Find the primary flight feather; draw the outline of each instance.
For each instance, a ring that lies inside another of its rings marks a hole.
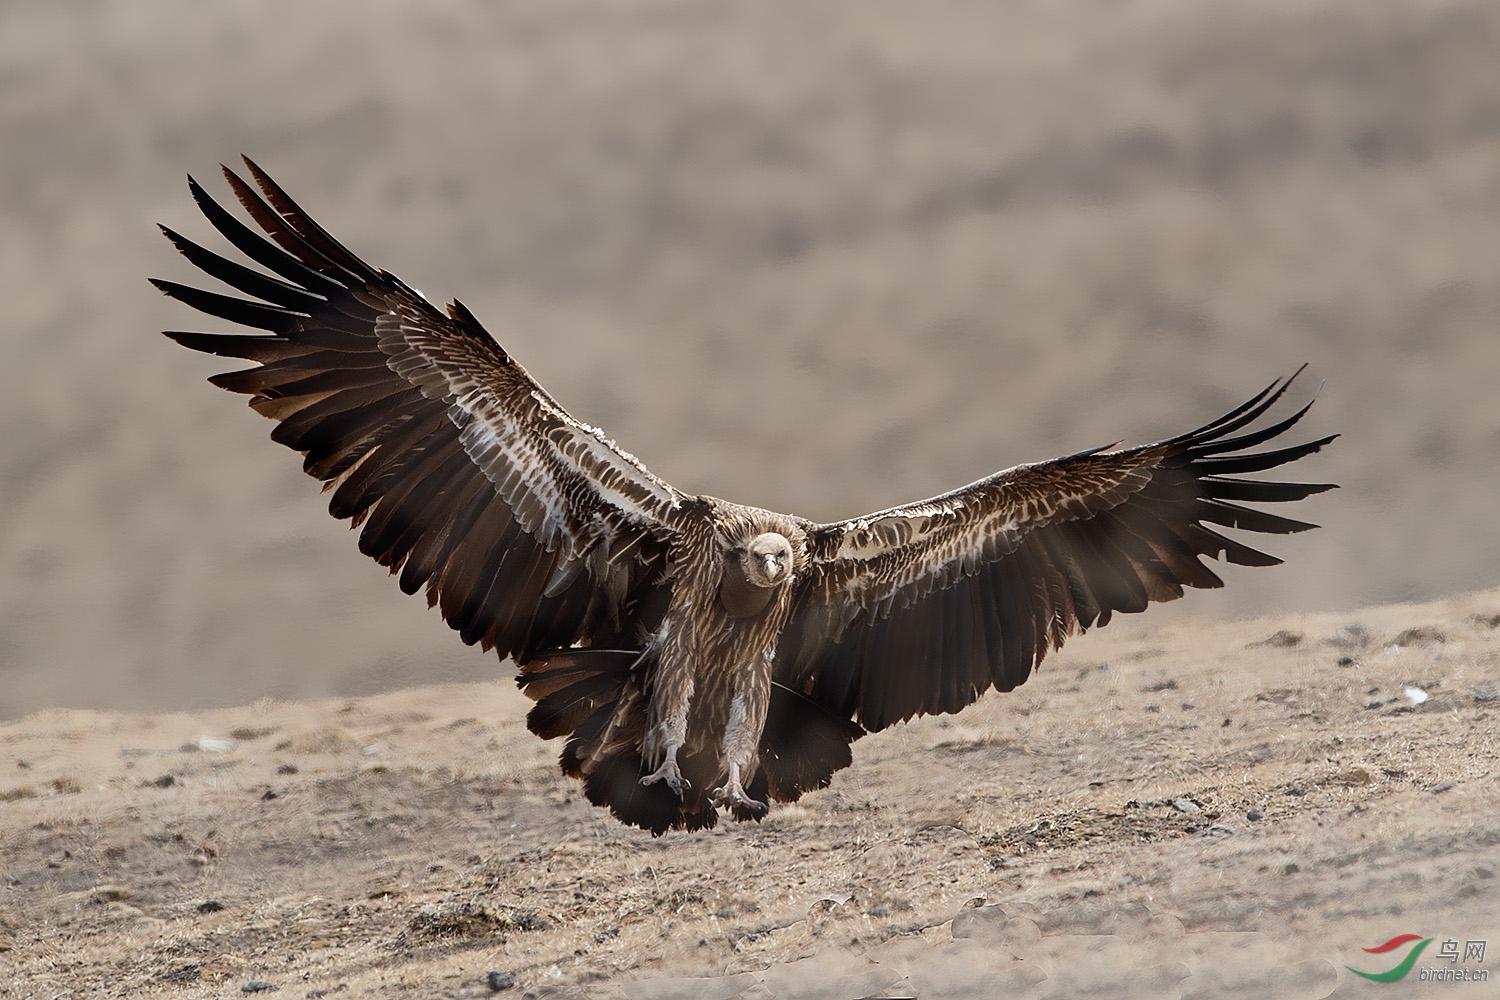
[[[248,158],[254,187],[225,167],[225,178],[258,234],[189,180],[192,195],[213,227],[263,272],[228,259],[162,227],[188,261],[250,299],[154,279],[159,290],[203,312],[264,334],[166,333],[190,349],[256,363],[209,379],[277,422],[271,438],[304,454],[304,469],[331,490],[330,513],[360,527],[359,549],[395,573],[405,593],[424,593],[462,638],[515,660],[522,689],[536,701],[527,723],[542,738],[568,737],[560,761],[594,803],[651,832],[712,827],[722,807],[741,820],[762,817],[769,799],[793,801],[851,763],[850,744],[863,734],[921,714],[957,712],[992,687],[1010,691],[1068,636],[1193,588],[1222,585],[1203,557],[1259,567],[1280,561],[1218,531],[1222,527],[1282,535],[1314,526],[1246,504],[1296,501],[1333,486],[1245,478],[1313,454],[1337,436],[1257,451],[1301,420],[1312,402],[1252,430],[1292,383],[1282,379],[1215,421],[1163,442],[1118,450],[1099,449],[1003,471],[942,496],[831,524],[679,492],[595,429],[573,419],[456,300],[441,311],[398,278],[364,263],[317,224]]]

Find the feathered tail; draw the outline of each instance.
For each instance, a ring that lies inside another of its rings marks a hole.
[[[638,650],[568,649],[541,654],[521,666],[517,684],[537,703],[528,715],[528,728],[543,739],[568,736],[559,761],[564,773],[582,780],[588,801],[608,808],[620,820],[660,835],[669,829],[697,830],[715,827],[719,815],[708,795],[723,771],[717,752],[679,753],[678,764],[690,787],[681,799],[663,783],[640,785],[641,776],[650,772],[641,755],[647,713],[640,679],[649,667]],[[797,692],[775,684],[760,745],[760,767],[745,787],[751,798],[792,802],[806,791],[827,786],[834,772],[852,763],[850,745],[866,731],[850,720],[838,718]],[[760,819],[758,814],[737,808],[732,811],[737,820]]]

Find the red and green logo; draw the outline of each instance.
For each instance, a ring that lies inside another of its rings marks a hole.
[[[1371,954],[1384,954],[1392,952],[1404,945],[1414,941],[1419,942],[1411,948],[1400,962],[1388,971],[1376,973],[1362,971],[1346,965],[1345,968],[1359,976],[1372,981],[1385,983],[1394,982],[1403,978],[1411,971],[1421,953],[1434,939],[1430,937],[1425,939],[1416,934],[1409,933],[1396,936],[1379,945],[1361,950]]]

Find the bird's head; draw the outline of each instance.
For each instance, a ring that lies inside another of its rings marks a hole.
[[[794,562],[793,550],[790,541],[780,533],[768,532],[755,536],[745,548],[741,557],[741,563],[747,582],[762,588],[774,588],[786,583],[791,579]]]

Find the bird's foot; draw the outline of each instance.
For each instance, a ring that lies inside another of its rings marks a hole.
[[[676,760],[675,750],[666,754],[665,758],[660,766],[654,772],[641,778],[640,785],[647,786],[663,781],[681,799],[692,786],[682,775]]]
[[[737,776],[733,774],[728,782],[710,793],[710,801],[716,806],[724,808],[738,807],[759,816],[765,815],[768,811],[768,803],[750,798],[743,788]]]

